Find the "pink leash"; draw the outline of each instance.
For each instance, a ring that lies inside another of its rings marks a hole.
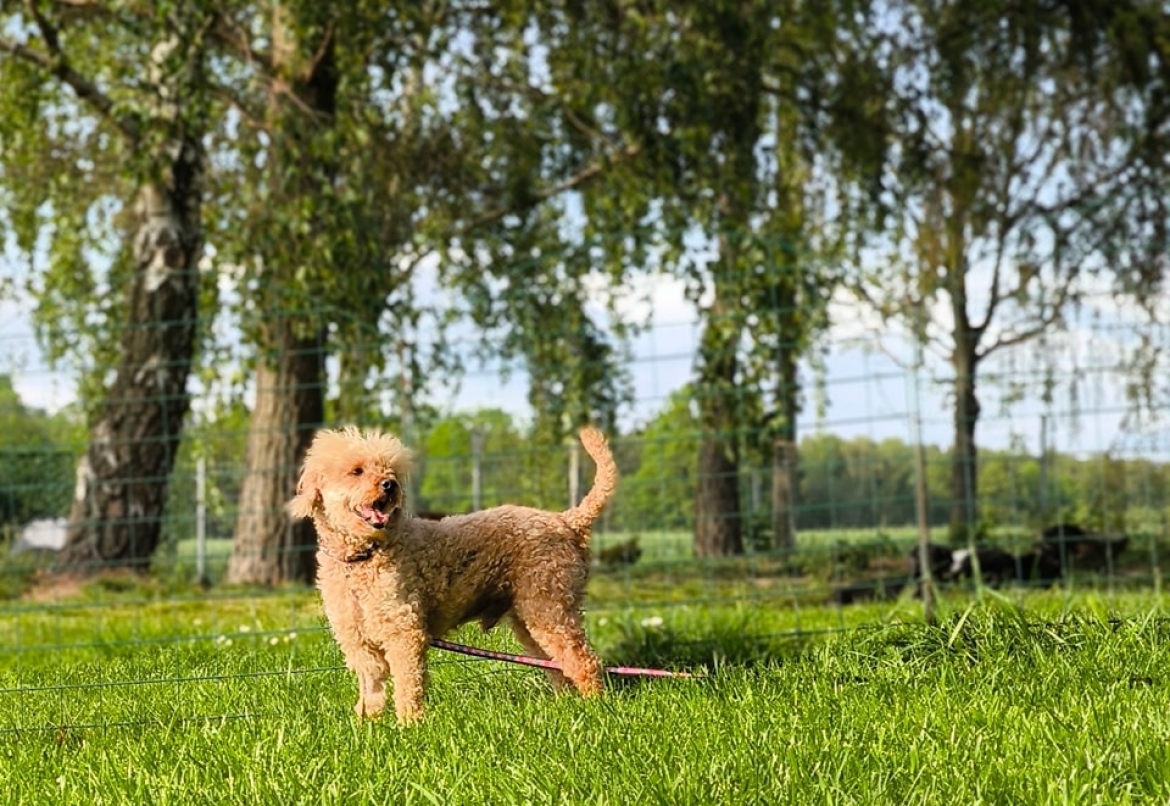
[[[490,659],[548,669],[561,670],[561,665],[555,661],[482,649],[451,642],[441,639],[433,639],[430,644],[436,648],[475,657]],[[620,666],[622,667],[605,667],[607,673],[616,675],[673,678],[691,678],[695,676],[690,673],[646,668]]]

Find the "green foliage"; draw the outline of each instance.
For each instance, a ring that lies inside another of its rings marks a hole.
[[[1170,485],[1170,466],[1144,461],[1050,454],[1043,475],[1039,458],[1014,450],[986,451],[978,472],[984,532],[1007,533],[1031,539],[1045,526],[1066,520],[1107,532],[1159,531]],[[514,502],[557,508],[564,506],[569,456],[564,445],[543,447],[531,443],[531,433],[497,409],[440,418],[428,433],[420,453],[421,497],[417,509],[463,512],[471,508],[472,431],[478,427],[485,436],[481,466],[482,507]],[[893,437],[877,443],[863,436],[847,440],[832,434],[809,434],[799,442],[798,545],[807,547],[823,530],[860,530],[865,534],[917,526],[913,447]],[[611,435],[622,480],[606,518],[605,529],[630,533],[692,530],[700,425],[691,386],[674,392],[659,414],[629,435]],[[933,528],[947,523],[950,503],[950,451],[937,446],[925,446],[928,525]],[[753,482],[767,490],[771,468],[764,462],[745,475],[742,501],[751,501]],[[756,516],[745,503],[741,518]]]
[[[4,200],[0,232],[11,229],[17,247],[29,258],[30,271],[17,275],[16,291],[31,301],[32,319],[46,356],[53,364],[76,370],[82,403],[89,408],[103,400],[107,375],[116,364],[128,300],[124,296],[129,248],[127,225],[136,189],[158,179],[160,154],[178,127],[205,114],[212,101],[207,93],[176,89],[174,80],[199,59],[200,31],[214,12],[207,3],[196,2],[147,10],[126,7],[74,14],[67,7],[38,4],[5,4],[0,11],[0,161],[0,198]],[[183,103],[173,107],[161,98],[180,93]]]
[[[881,95],[888,111],[890,152],[883,180],[892,203],[888,225],[875,242],[874,268],[859,267],[853,281],[886,320],[898,320],[903,332],[946,355],[954,378],[955,436],[952,525],[957,534],[985,519],[974,510],[979,488],[965,477],[978,460],[972,433],[979,416],[978,387],[980,363],[994,353],[1032,343],[1078,319],[1085,299],[1111,284],[1118,295],[1145,301],[1161,287],[1166,249],[1166,196],[1170,116],[1164,81],[1153,80],[1147,69],[1152,63],[1166,64],[1169,18],[1161,3],[1094,4],[1091,11],[1074,3],[1037,4],[1028,0],[950,3],[910,0],[889,5],[887,74],[892,78]],[[1147,406],[1150,377],[1138,371],[1139,398]],[[936,305],[950,311],[945,321],[922,316]],[[1135,350],[1135,367],[1148,357],[1145,345]],[[1052,360],[1041,346],[1039,361]]]
[[[614,505],[617,522],[629,529],[664,530],[685,529],[693,527],[699,435],[699,424],[691,390],[686,388],[672,394],[661,413],[637,433],[631,435],[628,443],[638,451],[636,469],[624,474]]]
[[[472,414],[443,418],[429,430],[416,470],[422,477],[420,491],[421,499],[415,509],[448,512],[465,512],[474,510],[472,496],[473,486],[472,477],[476,438],[482,440],[480,450],[481,508],[517,501],[530,501],[533,490],[527,487],[525,475],[517,466],[519,462],[518,448],[524,443],[524,437],[507,414],[497,409],[484,409]]]
[[[75,418],[67,412],[52,416],[24,405],[13,388],[10,377],[0,375],[0,524],[7,533],[35,518],[55,518],[67,515],[73,492],[73,470],[80,448],[80,430]]]
[[[201,459],[204,467],[206,534],[208,540],[230,538],[237,511],[241,482],[240,468],[245,467],[246,437],[249,411],[238,401],[233,404],[226,404],[207,416],[195,420],[185,428],[168,489],[167,514],[162,539],[172,557],[179,542],[195,538],[198,485],[198,464]]]
[[[503,459],[485,482],[484,501],[510,494],[556,506],[564,501],[565,438],[586,420],[611,427],[631,397],[625,339],[641,323],[624,319],[631,279],[664,272],[684,281],[704,332],[691,399],[619,448],[630,484],[613,508],[618,522],[684,527],[693,521],[696,467],[692,434],[720,434],[745,471],[767,469],[772,438],[795,433],[834,288],[848,277],[893,318],[940,295],[989,300],[987,323],[967,322],[987,351],[1029,337],[1036,321],[1052,327],[1085,286],[1072,283],[1107,272],[1123,292],[1147,301],[1157,288],[1165,248],[1165,83],[1153,66],[1165,63],[1167,15],[1155,4],[986,2],[973,4],[729,2],[349,4],[343,7],[295,0],[273,8],[252,3],[3,4],[0,61],[0,225],[32,267],[0,280],[33,302],[39,338],[51,359],[78,372],[85,405],[101,397],[117,355],[128,266],[127,209],[137,186],[154,179],[159,147],[178,125],[207,133],[206,228],[216,262],[202,277],[204,312],[227,308],[225,328],[203,319],[204,387],[238,401],[253,361],[285,347],[263,327],[291,320],[336,361],[327,416],[429,434],[420,503],[459,510],[470,504],[463,431],[436,418],[421,399],[456,382],[465,360],[487,356],[525,367],[534,419],[516,445],[487,451]],[[904,446],[803,440],[801,527],[908,523],[912,518],[912,458]],[[985,523],[1039,522],[1056,513],[1105,525],[1119,522],[1136,483],[1162,485],[1161,470],[1107,461],[1092,486],[1078,463],[1055,456],[1043,482],[1036,460],[1007,454],[979,469]],[[931,449],[928,465],[931,523],[949,499],[944,452]],[[1150,404],[1154,362],[1135,367],[1133,399]],[[870,276],[859,276],[863,243],[892,258]],[[989,294],[968,294],[955,283],[969,274],[1002,283]],[[452,323],[472,322],[475,351],[448,340]],[[210,70],[189,83],[171,81],[206,52]],[[182,478],[189,477],[199,434],[184,446]],[[1161,488],[1147,487],[1141,504],[1156,510]],[[230,508],[234,485],[219,478],[222,506]],[[908,328],[922,336],[938,327],[915,318]],[[997,255],[1004,271],[986,272],[983,255]],[[189,490],[176,492],[175,511],[189,503]],[[221,460],[240,461],[237,444]]]
[[[737,552],[738,530],[713,527],[732,522],[738,467],[747,445],[739,435],[740,424],[763,422],[786,442],[793,442],[801,403],[798,364],[827,326],[827,301],[837,280],[837,262],[848,250],[872,194],[847,190],[860,164],[868,180],[879,168],[868,158],[882,152],[881,127],[857,125],[878,109],[863,95],[874,83],[849,79],[881,76],[873,52],[856,35],[866,3],[799,4],[764,2],[654,2],[612,9],[594,4],[551,5],[540,18],[552,83],[571,104],[576,133],[569,142],[599,143],[608,150],[613,166],[580,192],[587,236],[624,231],[628,237],[599,252],[612,277],[622,277],[634,266],[682,278],[702,324],[694,384],[705,439],[699,457],[705,512],[695,536],[706,552]],[[628,258],[647,251],[651,260]],[[858,146],[870,134],[869,148]]]

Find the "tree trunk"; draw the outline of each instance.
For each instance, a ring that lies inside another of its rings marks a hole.
[[[977,358],[973,349],[964,349],[962,344],[972,342],[961,335],[957,340],[958,345],[952,357],[955,375],[954,443],[952,454],[950,520],[950,535],[953,544],[960,545],[967,543],[970,538],[977,538],[979,531],[977,499],[977,452],[975,433],[980,407],[976,393]]]
[[[797,470],[798,466],[797,445],[793,434],[786,429],[784,433],[777,435],[773,440],[771,497],[772,501],[772,524],[773,548],[786,553],[796,549],[796,507],[798,488]]]
[[[707,435],[700,442],[699,461],[699,481],[697,493],[695,551],[696,557],[721,557],[743,554],[742,526],[740,516],[737,463],[734,441],[721,436]]]
[[[260,328],[261,359],[255,372],[256,403],[250,419],[246,467],[227,578],[230,584],[273,585],[296,581],[311,583],[315,575],[315,534],[310,521],[290,522],[283,507],[294,492],[296,476],[314,432],[324,420],[326,330],[310,313],[286,311],[287,302],[275,293],[269,298],[277,309],[269,312],[273,318]],[[273,11],[272,59],[275,76],[267,110],[272,138],[268,154],[269,181],[283,208],[274,221],[274,251],[262,260],[268,289],[296,286],[293,263],[315,253],[305,240],[323,237],[316,205],[330,193],[331,172],[320,136],[333,124],[338,88],[331,9],[327,6],[299,8],[309,16],[321,14],[321,19],[293,19],[289,9],[278,4]]]
[[[773,424],[772,479],[772,526],[773,548],[785,552],[796,549],[796,507],[798,499],[798,474],[797,419],[799,408],[799,388],[797,384],[798,357],[794,340],[787,340],[780,348],[778,373],[779,377],[777,407]],[[794,300],[788,310],[779,312],[781,316],[794,316],[795,306]]]
[[[268,329],[267,342],[280,345],[270,362],[261,362],[256,371],[256,402],[251,416],[247,444],[247,466],[240,493],[239,510],[226,581],[231,584],[273,585],[293,581],[311,582],[315,574],[315,533],[311,521],[289,521],[283,506],[294,493],[299,467],[315,430],[324,420],[324,335],[297,339],[290,323],[277,319]]]
[[[731,324],[734,320],[717,296],[710,309],[700,346],[699,397],[700,419],[703,429],[700,445],[696,495],[695,554],[699,557],[718,557],[742,554],[744,550],[738,483],[738,443],[735,389],[739,328]]]
[[[167,166],[164,180],[141,188],[134,207],[133,260],[135,268],[127,292],[127,309],[117,369],[107,396],[90,425],[88,447],[78,466],[65,546],[59,555],[58,568],[71,573],[91,573],[110,566],[147,570],[159,540],[169,478],[189,406],[187,383],[194,350],[199,297],[198,260],[202,249],[201,216],[203,155],[199,137],[186,135],[167,145],[176,153]]]

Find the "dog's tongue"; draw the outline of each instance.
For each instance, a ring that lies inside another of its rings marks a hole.
[[[379,527],[384,526],[388,519],[388,514],[369,506],[363,507],[363,514],[365,518],[372,526]]]

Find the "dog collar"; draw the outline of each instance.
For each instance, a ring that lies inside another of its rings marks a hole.
[[[324,547],[319,545],[317,549],[338,563],[349,564],[363,562],[373,556],[375,549],[371,546],[355,554],[345,558],[337,556]]]

